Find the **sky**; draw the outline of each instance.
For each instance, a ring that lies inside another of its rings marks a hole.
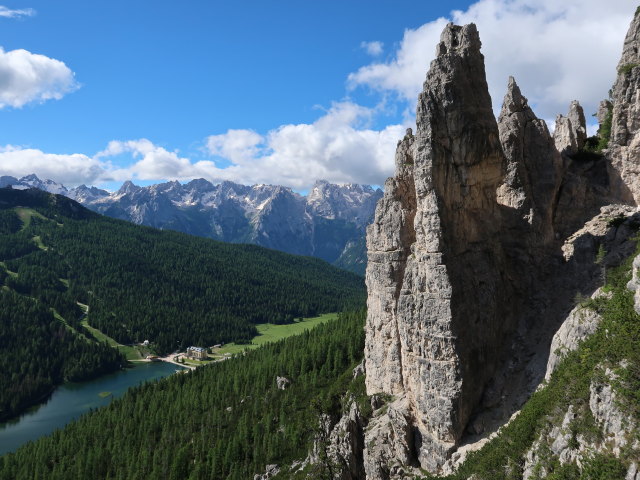
[[[480,32],[494,111],[499,112],[509,76],[514,75],[535,113],[553,128],[554,119],[576,98],[584,106],[592,133],[596,128],[592,114],[613,83],[624,37],[637,6],[630,0],[489,0],[467,1],[395,0],[325,0],[316,2],[289,0],[249,0],[234,2],[211,0],[110,0],[0,1],[0,175],[24,176],[31,173],[71,186],[86,184],[115,190],[126,179],[142,186],[167,180],[205,178],[215,183],[225,180],[246,184],[264,183],[285,185],[304,192],[318,179],[380,185],[393,174],[395,146],[407,127],[413,126],[416,100],[445,23],[476,23]]]

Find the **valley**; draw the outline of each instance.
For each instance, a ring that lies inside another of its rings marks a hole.
[[[305,323],[295,323],[294,319],[332,312],[361,304],[365,291],[360,277],[330,266],[321,260],[292,256],[254,246],[230,245],[173,232],[163,232],[103,217],[64,197],[36,190],[14,190],[0,188],[0,277],[3,308],[0,312],[2,338],[12,347],[3,357],[4,371],[1,415],[5,420],[50,394],[56,386],[66,381],[80,381],[120,369],[129,361],[144,359],[148,354],[165,355],[192,345],[210,346],[234,341],[248,343],[259,334],[256,324],[291,324],[291,333],[283,326],[277,337],[287,336]],[[150,342],[149,348],[139,347],[146,339]],[[25,330],[39,333],[24,336]],[[29,359],[16,363],[13,358]]]
[[[127,51],[107,35],[118,61],[103,50],[86,81],[21,104],[15,85],[29,83],[23,67],[35,57],[26,50],[0,51],[0,104],[17,124],[29,118],[42,148],[24,142],[0,147],[0,480],[640,480],[640,10],[623,1],[471,0],[457,4],[353,2],[273,5],[200,2],[183,9],[160,2],[142,12],[135,1],[113,19],[114,7],[94,4],[102,28],[117,27]],[[72,93],[77,100],[53,111],[43,131],[32,111]],[[19,18],[44,28],[34,9],[13,10],[0,4],[0,23]],[[109,84],[101,95],[118,108],[118,120],[101,123],[110,113],[106,105],[89,110],[94,87]],[[127,65],[128,89],[145,80],[127,102],[120,102],[120,66]],[[303,94],[322,99],[313,117],[297,104]],[[331,68],[343,68],[340,101],[331,91]],[[51,51],[60,46],[71,62],[83,56],[50,34]],[[68,134],[86,153],[48,153],[38,148],[74,150]],[[52,59],[40,54],[38,64],[44,71]],[[402,40],[384,32],[404,28]],[[142,76],[129,57],[146,66]],[[57,60],[58,79],[67,66]],[[64,0],[56,8],[71,15]]]

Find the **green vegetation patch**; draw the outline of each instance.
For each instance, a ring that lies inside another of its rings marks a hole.
[[[150,352],[150,350],[139,346],[129,346],[120,344],[112,338],[106,335],[99,330],[89,325],[88,320],[83,320],[81,323],[82,327],[88,331],[90,335],[98,341],[106,344],[117,349],[128,361],[134,361],[144,359]]]
[[[0,335],[2,346],[2,354],[0,360],[0,421],[13,417],[28,407],[44,398],[58,385],[66,381],[82,381],[119,369],[125,361],[117,351],[104,344],[90,341],[80,335],[56,311],[39,301],[7,289],[0,289]]]
[[[39,235],[35,235],[32,239],[39,249],[47,251],[47,247],[44,244],[40,236]]]
[[[618,73],[621,74],[626,75],[630,73],[634,68],[640,65],[640,64],[636,63],[630,63],[622,66],[618,69]]]
[[[329,313],[313,317],[303,319],[290,324],[277,325],[271,324],[260,324],[256,325],[258,335],[252,339],[250,344],[237,344],[232,342],[221,347],[213,349],[213,355],[218,358],[227,355],[232,355],[240,353],[246,350],[254,349],[267,343],[275,342],[294,335],[299,334],[307,330],[311,329],[328,321],[336,319],[338,315],[337,313]]]
[[[101,398],[105,398],[112,395],[112,392],[106,391],[102,392],[101,392],[97,395]]]
[[[14,211],[16,212],[19,218],[22,222],[22,228],[25,229],[30,226],[33,217],[43,220],[46,220],[46,217],[32,208],[20,207],[16,207]]]
[[[91,325],[123,345],[136,344],[149,339],[161,355],[182,349],[190,345],[212,345],[231,342],[248,342],[258,334],[255,324],[291,324],[295,318],[315,316],[361,305],[366,295],[363,278],[336,268],[319,259],[292,255],[251,245],[228,244],[171,231],[162,231],[100,216],[65,197],[32,190],[0,189],[0,210],[15,210],[24,220],[24,230],[0,236],[0,257],[19,277],[11,288],[36,296],[43,290],[53,292],[57,289],[49,281],[53,274],[60,286],[59,278],[69,279],[68,294],[55,293],[77,311],[77,302],[91,306]],[[56,309],[69,321],[71,313],[56,305]]]

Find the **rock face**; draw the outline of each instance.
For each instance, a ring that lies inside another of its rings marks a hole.
[[[328,415],[324,414],[319,419],[319,430],[314,440],[313,446],[307,458],[302,464],[302,468],[309,464],[321,467],[322,474],[307,476],[307,478],[330,478],[338,480],[348,480],[365,478],[362,454],[365,447],[363,443],[364,435],[364,424],[357,404],[351,397],[345,400],[349,406],[347,411],[337,421],[333,421]]]
[[[366,347],[367,390],[369,394],[382,392],[400,397],[404,404],[397,407],[408,419],[413,461],[433,472],[437,472],[459,440],[486,383],[494,371],[500,344],[511,327],[508,298],[511,288],[505,272],[505,256],[499,237],[502,222],[496,192],[503,178],[503,166],[507,163],[502,151],[497,123],[492,113],[479,37],[475,24],[462,27],[450,25],[444,30],[418,103],[416,136],[409,132],[399,145],[396,155],[396,176],[385,183],[385,193],[377,208],[374,223],[369,227],[367,239],[369,258],[366,278],[369,292]]]
[[[634,308],[636,312],[640,313],[640,255],[633,260],[632,266],[632,278],[626,287],[634,293]]]
[[[618,76],[612,89],[611,98],[613,105],[610,140],[607,155],[619,179],[614,185],[616,195],[620,198],[636,204],[640,203],[640,152],[640,15],[636,14],[625,39],[622,56],[618,66]]]
[[[523,233],[528,242],[521,244],[521,249],[531,253],[531,249],[549,245],[554,240],[553,221],[555,197],[559,187],[561,177],[562,161],[549,132],[546,123],[537,117],[528,105],[527,100],[522,94],[514,78],[510,77],[498,123],[500,139],[504,151],[506,163],[503,168],[504,178],[497,192],[497,202],[510,208],[504,211],[504,215],[511,215],[505,222],[513,231],[509,236],[521,242]]]
[[[558,465],[564,465],[572,463],[580,465],[585,463],[597,453],[607,453],[619,458],[623,452],[628,459],[638,458],[640,451],[640,441],[638,441],[638,426],[633,416],[621,411],[618,394],[612,386],[619,378],[612,369],[601,365],[597,367],[599,377],[590,383],[588,405],[582,406],[569,405],[563,417],[548,418],[547,426],[540,434],[524,457],[523,480],[544,478]],[[575,433],[574,425],[584,421],[585,414],[591,416],[594,422],[593,427],[600,431],[599,435]],[[638,474],[637,464],[630,461],[625,479],[636,479]],[[619,367],[625,368],[624,364]]]
[[[556,333],[552,340],[545,378],[546,380],[550,379],[553,372],[567,353],[578,348],[579,344],[589,336],[595,332],[602,319],[600,315],[591,308],[578,305],[572,310],[567,319]],[[597,298],[602,295],[600,288],[591,298]]]
[[[417,467],[439,474],[453,468],[448,460],[463,440],[472,443],[501,425],[516,411],[563,356],[594,330],[600,319],[581,309],[573,310],[575,295],[591,295],[602,282],[601,267],[595,262],[600,246],[608,248],[604,266],[613,266],[632,253],[633,207],[608,204],[627,202],[634,183],[600,154],[585,154],[586,130],[584,112],[577,101],[572,102],[567,117],[559,116],[554,137],[532,111],[514,79],[510,78],[498,122],[492,114],[478,32],[474,25],[446,26],[417,103],[416,132],[409,130],[397,146],[395,176],[387,180],[383,198],[378,202],[373,223],[367,229],[368,265],[366,275],[368,291],[365,355],[367,394],[389,396],[392,400],[376,411],[365,432],[364,467],[368,478],[387,479]],[[635,44],[635,20],[627,43]],[[640,127],[640,120],[627,130],[634,133]]]
[[[568,115],[565,117],[561,115],[557,116],[555,125],[554,138],[555,144],[559,152],[570,155],[576,153],[583,148],[587,140],[586,121],[583,110],[578,101],[571,101]]]

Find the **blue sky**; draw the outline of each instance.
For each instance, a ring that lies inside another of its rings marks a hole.
[[[33,173],[71,185],[82,183],[114,186],[131,177],[138,183],[204,177],[214,181],[229,179],[245,183],[280,183],[304,190],[318,177],[338,182],[381,183],[393,171],[393,147],[406,126],[411,126],[416,95],[433,54],[439,33],[446,21],[477,22],[482,37],[493,98],[497,109],[509,74],[515,75],[539,116],[551,122],[576,97],[591,111],[612,83],[622,41],[635,7],[628,0],[555,2],[551,0],[407,1],[356,0],[223,2],[198,0],[184,1],[0,1],[0,156],[0,175]],[[603,72],[593,73],[594,62]],[[583,63],[585,72],[574,72]]]

